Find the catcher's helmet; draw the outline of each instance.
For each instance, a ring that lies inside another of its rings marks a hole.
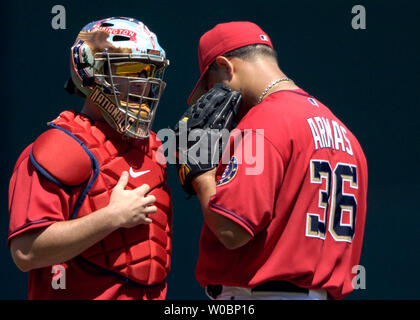
[[[121,17],[113,17],[89,23],[81,30],[74,44],[71,48],[71,79],[66,86],[68,91],[73,93],[76,89],[95,103],[108,123],[119,132],[130,137],[139,138],[144,138],[148,137],[155,115],[159,101],[166,84],[163,80],[164,69],[169,65],[165,52],[159,44],[156,35],[148,29],[146,25],[136,19]]]

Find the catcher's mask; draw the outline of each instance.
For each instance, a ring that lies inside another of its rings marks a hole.
[[[74,45],[71,49],[72,65],[71,63],[72,82],[76,88],[96,104],[107,122],[120,133],[130,137],[139,138],[148,138],[156,113],[157,107],[166,84],[163,80],[164,71],[169,64],[164,51],[158,44],[156,36],[140,21],[129,18],[110,18],[87,24],[79,34]]]

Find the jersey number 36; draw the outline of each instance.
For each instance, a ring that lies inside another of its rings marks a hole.
[[[357,166],[349,164],[338,163],[333,171],[329,162],[324,160],[310,160],[311,183],[320,184],[318,207],[324,210],[322,214],[311,213],[307,213],[306,232],[306,236],[325,239],[327,226],[328,226],[328,231],[336,241],[352,242],[355,230],[357,202],[355,196],[344,192],[345,182],[348,182],[350,189],[358,189],[357,178]],[[325,189],[322,184],[325,178]]]

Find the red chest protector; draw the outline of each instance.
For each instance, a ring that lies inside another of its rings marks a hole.
[[[127,281],[131,281],[143,285],[157,285],[164,281],[170,268],[172,213],[171,201],[169,188],[166,183],[166,167],[156,162],[157,150],[160,144],[152,132],[147,140],[121,139],[121,136],[105,124],[99,122],[92,124],[88,117],[69,111],[65,111],[49,125],[52,129],[45,132],[34,142],[30,157],[39,172],[69,192],[71,196],[71,212],[70,219],[84,216],[104,207],[109,203],[110,195],[120,176],[123,171],[131,172],[126,189],[133,189],[147,183],[151,188],[150,194],[155,195],[158,210],[152,217],[153,222],[149,225],[141,225],[131,228],[120,228],[82,253],[81,256],[90,263]]]

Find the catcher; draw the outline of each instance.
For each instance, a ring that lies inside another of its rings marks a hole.
[[[188,139],[187,148],[179,147],[178,154],[185,155],[178,165],[181,182],[187,191],[194,190],[200,200],[204,221],[200,242],[200,249],[196,272],[197,279],[211,299],[340,299],[352,292],[352,268],[359,263],[366,214],[367,164],[363,151],[355,136],[327,107],[299,87],[282,72],[277,61],[277,55],[268,36],[260,27],[250,22],[231,22],[217,25],[201,37],[199,47],[200,78],[190,97],[191,111],[181,119],[180,125],[186,122],[188,131],[198,126],[204,128],[199,140]],[[238,124],[231,133],[222,158],[229,158],[228,163],[216,162],[214,141],[221,137],[207,129],[214,126],[232,129],[231,116]],[[253,163],[244,161],[248,150],[256,151],[257,162],[263,163],[261,170],[253,170]],[[241,93],[240,109],[231,103],[234,90]],[[227,104],[233,114],[220,117],[218,110],[225,110]],[[205,139],[213,135],[216,139]],[[209,154],[202,158],[202,152]]]
[[[166,168],[155,160],[160,144],[151,128],[165,84],[162,79],[168,61],[154,34],[141,22],[135,19],[120,17],[100,20],[87,24],[79,34],[71,50],[71,78],[67,84],[67,90],[84,98],[84,105],[81,112],[66,110],[49,123],[49,129],[23,151],[16,163],[9,186],[9,206],[10,220],[8,242],[14,262],[23,272],[29,272],[28,299],[133,299],[137,300],[164,299],[166,295],[166,277],[170,269],[172,212],[170,192],[166,182]]]

